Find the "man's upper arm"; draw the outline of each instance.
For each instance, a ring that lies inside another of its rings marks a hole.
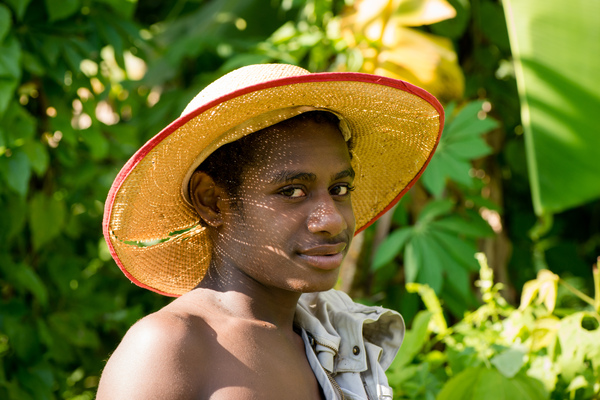
[[[191,333],[188,324],[183,320],[175,316],[154,314],[141,320],[130,329],[119,346],[110,358],[102,374],[97,396],[97,400],[140,399],[184,399],[197,397],[199,385],[202,373],[195,364],[200,360],[202,351],[198,347],[198,342]],[[195,378],[189,375],[195,373]]]

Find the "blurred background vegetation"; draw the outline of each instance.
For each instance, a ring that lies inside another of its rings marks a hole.
[[[135,150],[178,116],[190,99],[204,86],[230,70],[252,63],[277,62],[297,64],[313,71],[358,71],[405,79],[434,93],[445,106],[448,121],[437,152],[423,178],[392,211],[355,239],[338,285],[359,301],[401,310],[409,327],[405,344],[388,373],[397,399],[600,399],[600,281],[594,264],[600,252],[600,134],[594,119],[600,107],[597,73],[600,68],[600,3],[594,0],[556,1],[528,0],[176,0],[2,0],[0,8],[0,399],[93,399],[104,362],[132,323],[171,300],[129,284],[112,260],[100,232],[104,201],[114,176]]]

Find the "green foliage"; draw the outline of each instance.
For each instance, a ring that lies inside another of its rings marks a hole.
[[[407,332],[405,341],[388,374],[389,381],[394,386],[396,399],[435,399],[439,400],[494,399],[595,399],[600,393],[600,315],[595,311],[561,310],[565,317],[559,318],[543,305],[533,304],[534,295],[527,296],[531,300],[515,310],[500,294],[503,285],[493,282],[493,273],[482,254],[477,254],[481,266],[478,284],[484,304],[466,315],[464,319],[449,328],[445,328],[446,321],[440,322],[441,309],[433,291],[426,286],[418,285],[412,288],[421,295],[428,310],[419,312],[415,318],[411,329]],[[529,287],[540,287],[549,280],[543,275],[540,280],[533,281]],[[542,296],[557,296],[555,290]]]
[[[419,211],[413,224],[409,226],[401,226],[392,231],[378,247],[373,260],[372,269],[376,274],[391,265],[395,268],[400,268],[396,261],[402,253],[405,282],[426,284],[447,300],[447,305],[452,313],[459,317],[476,303],[470,287],[470,275],[479,269],[473,255],[478,251],[477,244],[478,239],[494,236],[494,232],[488,223],[476,212],[481,206],[471,209],[465,207],[465,194],[472,193],[474,199],[481,185],[479,179],[469,175],[473,160],[489,154],[490,149],[481,136],[497,126],[497,122],[488,117],[482,107],[484,102],[473,102],[467,104],[455,113],[455,107],[452,103],[446,110],[449,121],[445,127],[437,150],[422,178],[423,186],[435,196]],[[447,177],[460,185],[458,195],[443,192],[448,186]]]

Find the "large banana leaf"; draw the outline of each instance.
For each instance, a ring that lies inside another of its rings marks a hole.
[[[600,0],[503,0],[521,100],[522,118],[525,135],[530,179],[534,207],[537,214],[556,213],[600,197],[600,126],[598,119],[600,112]]]

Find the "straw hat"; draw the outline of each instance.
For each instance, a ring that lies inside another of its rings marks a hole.
[[[352,197],[357,232],[364,229],[395,204],[414,183],[428,163],[439,140],[443,125],[443,108],[433,96],[421,89],[405,82],[375,75],[342,72],[312,73],[296,66],[279,64],[264,64],[244,67],[229,73],[206,87],[188,105],[181,116],[149,141],[127,162],[114,181],[106,201],[103,225],[104,234],[113,258],[128,278],[138,285],[165,295],[178,296],[194,288],[202,279],[210,263],[211,245],[207,232],[187,197],[187,183],[195,168],[219,147],[261,129],[310,110],[327,110],[340,117],[340,129],[348,141],[350,135],[353,143],[352,165],[356,172]]]

